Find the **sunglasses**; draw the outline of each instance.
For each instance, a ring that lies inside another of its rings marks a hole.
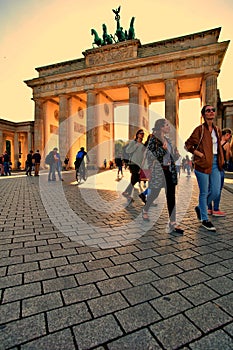
[[[209,108],[205,110],[205,113],[215,112],[215,108],[210,108],[212,109]]]

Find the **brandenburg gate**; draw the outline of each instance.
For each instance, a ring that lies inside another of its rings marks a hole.
[[[221,28],[213,29],[180,37],[142,45],[140,40],[130,37],[110,43],[102,41],[100,45],[84,51],[82,58],[41,67],[35,70],[40,74],[37,78],[25,81],[27,85],[32,88],[35,105],[35,121],[34,132],[35,148],[46,153],[53,143],[48,144],[49,139],[53,139],[54,145],[58,146],[62,159],[68,154],[70,159],[74,159],[77,151],[81,146],[85,147],[91,156],[92,161],[96,166],[100,166],[105,158],[110,159],[114,158],[114,107],[125,104],[129,105],[128,126],[129,139],[133,139],[136,129],[141,128],[148,132],[149,105],[154,102],[165,101],[165,117],[175,126],[177,134],[179,129],[179,100],[193,98],[200,98],[201,105],[208,104],[217,106],[217,81],[221,65],[230,41],[218,42]]]

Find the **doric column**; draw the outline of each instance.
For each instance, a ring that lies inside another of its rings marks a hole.
[[[1,129],[0,131],[0,154],[1,156],[4,151],[3,148],[3,133]]]
[[[138,129],[141,128],[140,112],[139,103],[139,93],[140,85],[136,84],[132,84],[130,85],[129,86],[129,139],[133,139]]]
[[[28,131],[27,134],[28,146],[28,150],[27,150],[29,154],[30,150],[32,150],[33,149],[32,144],[32,136],[31,131]],[[34,151],[37,149],[36,146]]]
[[[90,91],[87,91],[87,103],[86,124],[86,146],[89,158],[90,158],[90,167],[96,167],[97,151],[95,146],[97,145],[97,135],[98,127],[96,127],[96,122],[95,118],[96,110],[96,92],[92,90],[88,90]]]
[[[19,136],[17,132],[15,132],[14,135],[14,168],[17,168],[17,164],[19,159],[19,139],[18,135]]]
[[[35,105],[35,114],[34,133],[34,146],[35,150],[40,150],[40,152],[43,152],[44,148],[44,126],[43,107],[43,103],[42,99],[34,99]],[[30,145],[28,142],[28,150],[32,149],[32,145],[30,140]],[[30,131],[28,134],[28,139],[30,139],[31,135]]]
[[[69,151],[70,146],[69,141],[69,129],[68,125],[69,107],[69,97],[70,96],[63,94],[59,96],[59,151],[61,158],[61,162],[63,162],[66,156]]]
[[[171,129],[171,134],[170,134],[172,141],[175,145],[178,143],[179,118],[179,96],[178,81],[175,79],[167,79],[165,82],[165,118],[170,121],[170,122],[174,128]]]
[[[214,106],[216,109],[217,105],[217,81],[218,73],[216,72],[212,72],[214,73],[210,73],[204,77],[204,88],[203,105],[204,105],[208,104]]]

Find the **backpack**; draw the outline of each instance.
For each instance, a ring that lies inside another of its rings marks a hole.
[[[53,156],[53,152],[51,152],[48,154],[47,155],[45,159],[45,163],[49,165],[51,165],[53,162],[54,157]]]

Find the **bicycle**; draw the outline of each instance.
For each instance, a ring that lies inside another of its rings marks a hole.
[[[88,176],[87,172],[87,168],[85,167],[80,166],[77,170],[76,168],[76,179],[79,185],[81,183],[82,179],[85,181],[86,181]]]

